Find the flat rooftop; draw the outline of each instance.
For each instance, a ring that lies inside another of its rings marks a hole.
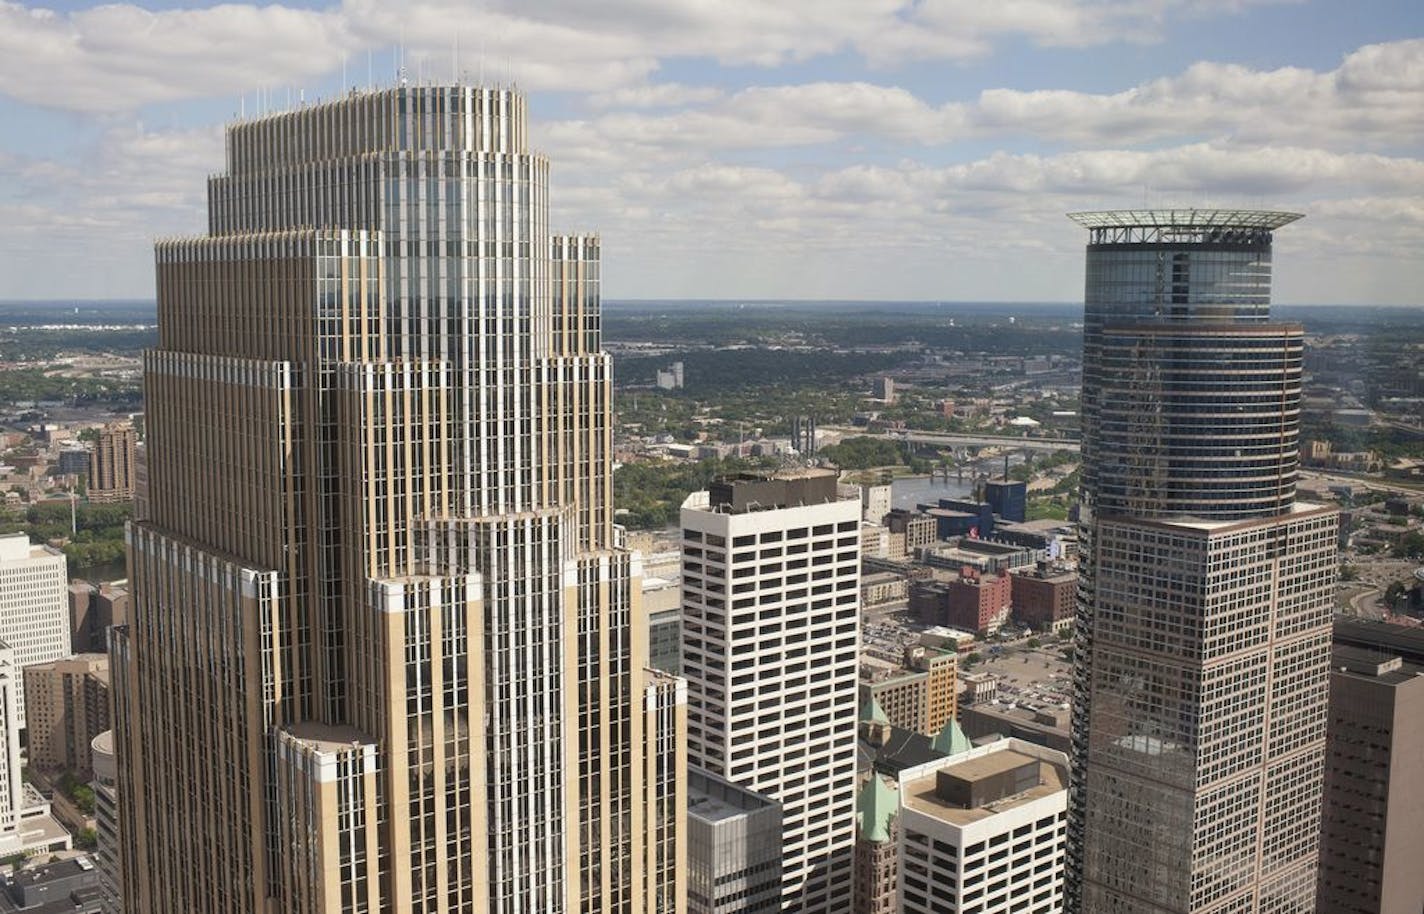
[[[1136,526],[1150,526],[1183,529],[1212,533],[1238,529],[1248,529],[1253,526],[1276,522],[1282,516],[1291,517],[1302,516],[1325,511],[1335,511],[1335,507],[1302,501],[1295,501],[1283,515],[1277,515],[1231,519],[1209,519],[1186,516],[1147,519],[1128,516],[1106,515],[1101,519],[1106,522],[1126,523]]]
[[[780,808],[774,800],[700,770],[688,768],[688,814],[704,821],[718,822],[770,808]]]
[[[908,781],[904,793],[908,807],[951,824],[963,826],[987,819],[1000,813],[1052,795],[1067,788],[1067,768],[1012,749],[1004,749],[941,767]],[[1039,768],[1039,785],[1020,793],[989,802],[981,806],[967,809],[947,802],[936,791],[938,772],[947,771],[965,780],[976,781],[1004,774],[1020,767],[1036,763]]]
[[[370,744],[376,741],[354,727],[330,725],[311,721],[305,721],[289,725],[286,730],[290,735],[303,741],[324,752],[335,752],[349,750],[353,745]]]

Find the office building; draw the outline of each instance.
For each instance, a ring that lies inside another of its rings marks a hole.
[[[22,809],[26,805],[21,756],[21,741],[19,720],[21,705],[20,693],[21,669],[16,665],[14,650],[6,643],[0,641],[0,848],[11,843],[10,838],[15,833]]]
[[[600,340],[599,238],[549,232],[547,159],[529,148],[525,97],[510,89],[400,85],[237,123],[226,130],[226,170],[208,179],[208,234],[157,245],[158,345],[145,355],[147,517],[129,527],[130,624],[110,631],[124,907],[147,914],[284,912],[653,912],[677,910],[684,849],[675,826],[683,763],[673,734],[648,730],[677,720],[682,692],[647,672],[647,630],[640,603],[640,564],[611,520],[611,366]]]
[[[16,673],[17,729],[25,728],[24,694],[18,671],[30,665],[55,660],[70,653],[71,641],[70,618],[68,609],[67,564],[63,552],[47,546],[33,545],[26,534],[17,533],[0,536],[0,638],[11,648]]]
[[[90,451],[86,448],[81,446],[75,447],[70,446],[60,449],[57,461],[57,470],[59,475],[66,476],[84,476],[89,472],[90,462]]]
[[[862,485],[858,487],[861,495],[863,518],[867,523],[878,525],[882,524],[886,515],[890,513],[892,506],[893,487],[887,483],[876,485]]]
[[[780,806],[774,800],[696,768],[687,769],[688,914],[777,914],[781,905],[782,865],[782,824]]]
[[[1424,776],[1424,632],[1402,626],[1344,621],[1337,623],[1331,661],[1329,713],[1320,868],[1316,910],[1321,914],[1413,914],[1424,909]],[[1372,644],[1348,644],[1362,633]]]
[[[89,455],[89,473],[86,491],[90,501],[96,503],[126,502],[134,499],[136,474],[135,465],[136,433],[131,423],[111,423],[102,428]]]
[[[123,909],[121,901],[117,814],[117,763],[115,757],[112,731],[105,731],[95,737],[91,744],[93,779],[91,783],[95,798],[94,817],[95,821],[96,845],[93,858],[98,875],[101,911],[105,914],[122,914]]]
[[[994,515],[1004,521],[1022,523],[1026,521],[1027,505],[1027,482],[1020,480],[990,479],[984,482],[984,498]]]
[[[1077,574],[1075,570],[1040,562],[1035,568],[1016,570],[1009,576],[1011,583],[1012,616],[1019,623],[1040,632],[1058,631],[1071,627],[1076,612]]]
[[[92,772],[90,745],[97,735],[110,729],[109,662],[107,654],[83,654],[28,666],[23,671],[29,761],[38,768],[53,772],[73,772],[79,781],[89,781]]]
[[[782,911],[834,914],[850,910],[852,882],[856,780],[856,697],[859,644],[859,499],[838,496],[835,470],[809,470],[720,480],[688,498],[680,512],[683,531],[683,672],[689,687],[688,763],[776,801],[782,808],[783,843]]]
[[[16,659],[16,653],[6,642],[0,641],[0,858],[64,850],[71,848],[71,836],[50,814],[50,804],[34,787],[25,782],[22,772],[20,709],[21,705],[21,671]]]
[[[1049,914],[1063,909],[1068,767],[1066,755],[1014,739],[1005,739],[970,749],[902,773],[899,788],[900,908],[904,914],[959,914]]]
[[[71,641],[70,654],[101,653],[107,650],[107,629],[113,626],[126,624],[128,616],[129,595],[124,582],[107,582],[96,585],[75,578],[68,586]]]
[[[885,713],[891,725],[931,735],[935,734],[956,714],[957,657],[955,653],[921,645],[912,645],[905,648],[901,665],[889,664],[869,656],[862,656],[858,692],[858,704],[862,707],[871,700]]]
[[[935,520],[927,515],[905,509],[896,508],[889,511],[884,517],[884,524],[889,530],[889,557],[899,559],[915,557],[918,550],[935,542],[937,526]]]
[[[897,397],[893,378],[886,376],[877,376],[873,381],[873,397],[887,405],[893,405],[896,401]]]
[[[1296,500],[1303,336],[1300,325],[1272,323],[1269,314],[1272,232],[1299,217],[1286,213],[1188,210],[1075,214],[1073,218],[1089,230],[1084,321],[1082,542],[1074,678],[1069,911],[1085,913],[1310,912],[1314,904],[1324,755],[1331,613],[1335,599],[1337,513]]]

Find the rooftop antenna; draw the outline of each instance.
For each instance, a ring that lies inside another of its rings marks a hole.
[[[367,90],[368,92],[373,91],[374,82],[373,73],[373,53],[372,49],[368,48],[368,73]]]

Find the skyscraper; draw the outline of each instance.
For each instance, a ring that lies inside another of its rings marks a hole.
[[[1424,782],[1424,631],[1412,627],[1343,619],[1335,624],[1332,654],[1324,813],[1317,907],[1319,914],[1413,914],[1424,907]]]
[[[1312,911],[1318,848],[1330,630],[1336,571],[1336,512],[1295,501],[1303,339],[1301,326],[1269,321],[1272,232],[1300,217],[1288,213],[1187,210],[1074,214],[1089,231],[1084,328],[1082,542],[1075,664],[1070,909],[1089,914]]]
[[[682,505],[684,666],[689,688],[688,758],[697,767],[781,804],[783,835],[781,911],[799,914],[840,914],[851,910],[855,830],[857,670],[859,645],[859,497],[840,497],[834,470],[805,470],[764,477],[747,476],[715,482],[707,492],[695,493]]]
[[[137,442],[135,430],[130,422],[106,424],[99,432],[93,450],[89,452],[89,473],[87,492],[90,501],[98,503],[130,501],[135,496],[135,451]]]
[[[638,562],[611,521],[611,365],[599,338],[599,239],[548,232],[546,159],[528,148],[525,98],[508,89],[400,86],[236,124],[226,131],[226,172],[209,179],[209,235],[157,245],[159,345],[146,356],[148,508],[130,530],[131,619],[113,638],[119,814],[126,909],[147,912],[400,912],[670,912],[680,909],[682,844],[676,828],[684,763],[675,737],[686,696],[675,680],[646,677]]]

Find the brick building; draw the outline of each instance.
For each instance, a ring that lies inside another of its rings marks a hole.
[[[1077,571],[1041,566],[1030,570],[1017,571],[1010,575],[1011,581],[1012,615],[1016,620],[1037,630],[1058,630],[1071,626],[1076,609]]]
[[[1009,575],[982,574],[966,566],[954,580],[938,579],[913,583],[910,592],[910,609],[925,621],[987,634],[997,631],[1007,621],[1012,601],[1012,583]]]

